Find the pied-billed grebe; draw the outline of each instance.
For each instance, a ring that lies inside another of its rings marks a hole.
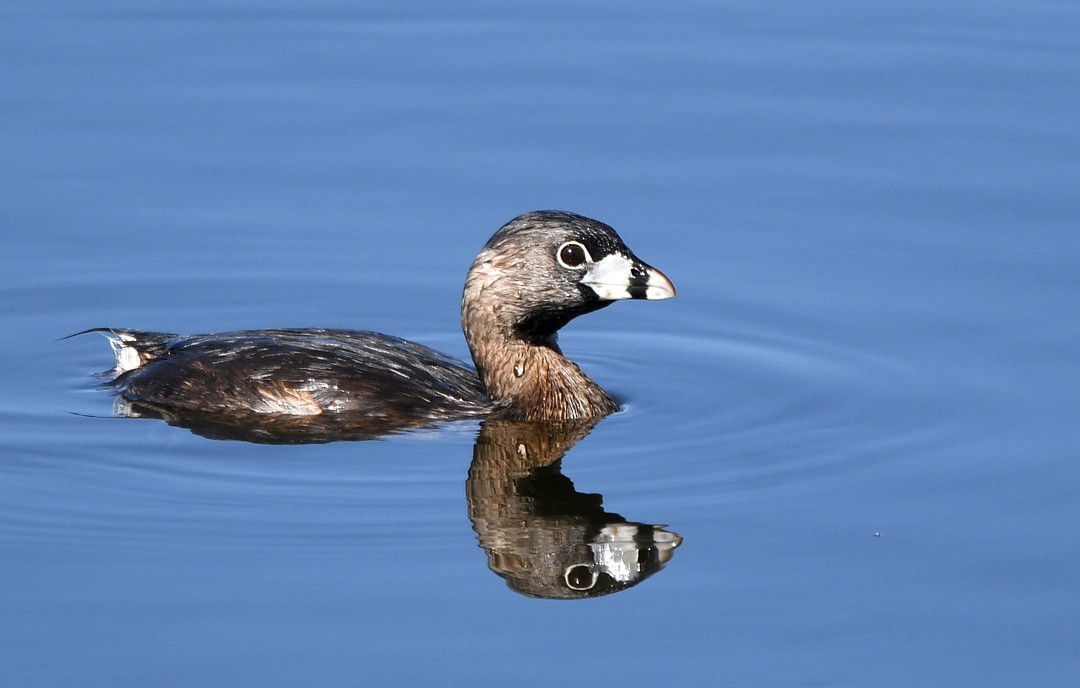
[[[506,580],[511,590],[528,596],[552,599],[574,599],[599,596],[626,590],[659,571],[672,557],[683,538],[663,526],[631,521],[604,508],[602,495],[577,492],[572,481],[562,473],[562,457],[599,422],[595,419],[543,423],[496,420],[483,421],[477,438],[466,484],[468,514],[491,570]]]
[[[559,420],[601,417],[617,410],[616,402],[559,351],[555,333],[574,317],[603,307],[618,299],[664,299],[675,295],[674,287],[662,273],[637,259],[611,227],[595,220],[559,210],[522,214],[499,229],[481,250],[467,273],[460,320],[477,370],[427,347],[386,335],[363,331],[315,329],[258,330],[193,336],[104,328],[116,355],[114,389],[127,400],[167,408],[212,412],[306,416],[354,413],[400,426],[447,420],[486,417],[526,420]]]

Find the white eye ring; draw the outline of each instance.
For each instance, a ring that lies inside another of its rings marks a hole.
[[[581,243],[577,241],[569,241],[560,245],[556,251],[556,257],[559,264],[568,269],[580,269],[587,264],[594,262],[587,248]]]
[[[592,589],[596,584],[599,578],[596,572],[588,566],[584,564],[576,564],[567,567],[564,571],[563,578],[566,585],[571,589],[577,591],[586,591]],[[582,570],[589,575],[589,579],[581,579]]]

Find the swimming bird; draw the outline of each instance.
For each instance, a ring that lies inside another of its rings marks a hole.
[[[675,295],[675,288],[664,274],[637,258],[608,224],[565,211],[538,211],[520,215],[501,227],[480,250],[467,273],[461,304],[461,323],[475,368],[415,342],[369,331],[329,329],[269,329],[198,335],[183,335],[115,328],[96,328],[108,335],[116,360],[111,386],[125,402],[154,410],[162,417],[197,414],[231,414],[245,418],[273,417],[314,418],[363,417],[366,426],[382,424],[389,430],[460,419],[567,420],[602,417],[619,409],[612,397],[560,352],[556,333],[572,319],[624,299],[666,299]]]

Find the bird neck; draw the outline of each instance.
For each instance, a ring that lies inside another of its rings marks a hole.
[[[578,366],[561,354],[553,335],[546,340],[536,341],[523,339],[507,328],[501,328],[495,323],[474,323],[465,323],[465,335],[479,376],[492,400],[499,408],[496,413],[497,417],[519,420],[570,420],[605,416],[619,409],[616,402],[598,385],[582,372]]]

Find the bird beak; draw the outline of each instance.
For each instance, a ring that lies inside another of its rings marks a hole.
[[[668,278],[658,270],[634,258],[618,253],[612,253],[597,262],[592,263],[580,282],[590,287],[601,300],[638,299],[658,300],[675,297],[675,288]]]

